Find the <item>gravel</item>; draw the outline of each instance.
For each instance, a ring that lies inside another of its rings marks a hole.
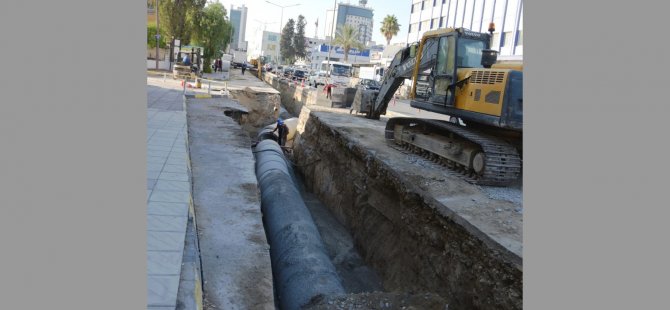
[[[523,193],[521,188],[513,187],[498,187],[482,186],[481,188],[486,194],[490,199],[509,201],[520,206],[522,205],[523,197]]]

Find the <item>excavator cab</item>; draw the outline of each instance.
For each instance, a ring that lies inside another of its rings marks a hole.
[[[426,101],[434,105],[454,107],[455,94],[458,87],[466,81],[458,80],[458,70],[462,68],[483,68],[482,61],[483,51],[489,49],[489,35],[481,33],[471,32],[460,28],[443,31],[437,31],[433,34],[427,33],[421,41],[419,49],[422,51],[417,63],[427,64],[423,70],[417,69],[413,75],[415,81],[411,92],[412,98],[421,101]]]
[[[475,124],[520,132],[522,125],[522,72],[511,68],[498,67],[494,65],[497,59],[497,52],[490,49],[490,34],[475,32],[462,28],[456,29],[442,29],[426,32],[419,45],[415,69],[412,75],[413,84],[410,93],[412,107],[447,115]]]

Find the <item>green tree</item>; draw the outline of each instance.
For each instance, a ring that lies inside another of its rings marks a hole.
[[[206,0],[159,0],[159,9],[160,25],[166,36],[180,39],[183,45],[189,44],[191,36],[197,30],[197,26],[202,15],[202,12],[206,4]]]
[[[226,19],[226,10],[221,3],[211,3],[202,10],[197,19],[196,30],[193,34],[193,38],[196,44],[203,47],[204,68],[203,69],[204,72],[212,72],[209,64],[213,58],[220,55],[220,50],[224,49],[230,41],[231,25]]]
[[[344,51],[344,62],[348,62],[348,55],[351,48],[362,49],[365,47],[363,44],[358,41],[359,35],[358,31],[351,25],[346,24],[337,30],[333,43],[338,46],[342,47]]]
[[[184,42],[187,42],[189,29],[187,22],[187,12],[192,8],[192,0],[159,0],[159,14],[161,27],[165,34],[172,37],[180,39]]]
[[[293,42],[295,23],[294,19],[289,19],[282,31],[280,42],[280,52],[283,62],[293,63],[295,56],[296,52],[294,47]]]
[[[306,57],[305,30],[306,21],[303,15],[299,15],[298,20],[296,26],[295,34],[293,38],[293,47],[295,51],[295,56],[302,58]]]
[[[155,24],[147,24],[147,47],[150,48],[155,48],[156,46],[156,40],[155,36],[157,33]],[[161,30],[160,34],[161,36],[159,39],[159,47],[161,48],[165,48],[168,46],[165,42],[165,31]]]
[[[386,39],[387,41],[387,45],[390,45],[390,41],[394,35],[395,36],[398,33],[401,25],[398,22],[397,18],[393,15],[387,15],[383,20],[381,23],[382,24],[380,30]]]

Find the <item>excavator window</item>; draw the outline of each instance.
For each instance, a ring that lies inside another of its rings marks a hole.
[[[458,68],[479,68],[483,67],[481,64],[482,50],[486,48],[484,41],[479,40],[475,40],[464,38],[460,38],[458,46],[458,58],[456,64]]]
[[[454,73],[454,59],[455,53],[454,49],[455,41],[455,36],[445,36],[440,39],[438,50],[438,54],[436,75],[447,75],[452,76]]]
[[[449,87],[453,82],[455,71],[455,36],[446,36],[441,38],[440,38],[437,55],[438,54],[435,73],[434,76],[433,89],[433,93],[436,97],[431,100],[445,103],[449,90]]]

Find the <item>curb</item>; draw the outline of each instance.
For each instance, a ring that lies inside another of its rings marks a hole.
[[[193,183],[192,166],[190,156],[188,125],[188,119],[186,116],[186,131],[185,135],[187,170],[189,179],[191,186],[189,201],[189,216],[192,220],[195,233],[196,270],[194,282],[193,293],[197,310],[203,310],[203,300],[202,277],[202,270],[200,256],[200,251],[198,234],[198,230],[193,199]],[[199,95],[184,95],[183,106],[184,113],[187,114],[186,103],[186,98],[197,96]]]

